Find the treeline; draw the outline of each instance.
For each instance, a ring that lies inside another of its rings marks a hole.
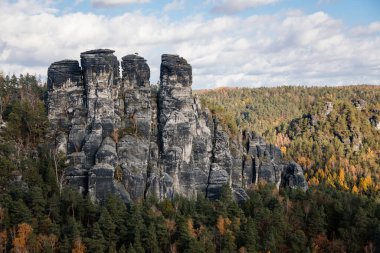
[[[227,89],[223,88],[213,90],[197,92],[203,104],[219,117],[232,138],[238,139],[242,130],[254,131],[264,136],[266,140],[279,146],[286,158],[294,160],[303,166],[309,184],[316,185],[323,184],[331,187],[356,193],[373,194],[378,194],[380,186],[380,86],[360,86],[334,87],[290,87],[258,88],[254,89],[244,88]]]
[[[45,161],[36,158],[43,153],[38,151],[42,146],[48,135],[48,122],[43,99],[45,88],[41,85],[36,77],[28,74],[27,75],[18,77],[14,76],[6,76],[0,75],[0,192],[5,191],[9,183],[15,178],[19,178],[25,175],[29,176],[24,177],[24,181],[41,181],[42,175],[39,174],[40,163]]]
[[[95,204],[75,191],[66,189],[61,196],[51,192],[45,192],[38,186],[22,188],[13,186],[7,193],[0,194],[0,252],[159,252],[377,252],[380,246],[380,204],[368,197],[340,191],[317,188],[312,188],[306,192],[293,190],[279,192],[269,185],[259,187],[250,193],[250,199],[240,207],[234,201],[228,187],[225,187],[220,200],[214,201],[205,200],[203,196],[198,196],[197,200],[177,198],[172,201],[166,200],[159,202],[154,199],[149,199],[127,206],[115,196],[111,196],[101,205]]]
[[[195,90],[194,93],[200,97],[202,104],[218,115],[229,127],[231,134],[235,134],[234,130],[243,129],[252,129],[259,134],[262,135],[269,130],[293,119],[301,117],[305,114],[315,111],[317,106],[324,106],[326,102],[347,101],[352,101],[361,99],[367,102],[367,108],[372,107],[379,109],[380,93],[380,86],[359,85],[361,86],[322,87],[286,86],[268,88],[264,87],[260,88],[219,88],[211,90]]]

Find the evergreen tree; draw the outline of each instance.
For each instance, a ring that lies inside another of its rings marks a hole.
[[[120,247],[119,252],[120,253],[126,253],[127,252],[124,244]]]
[[[252,217],[248,217],[247,221],[244,225],[243,223],[242,229],[240,233],[241,246],[244,246],[247,250],[248,253],[255,252],[257,251],[257,246],[258,240],[257,242],[258,236],[256,226]]]
[[[137,253],[137,252],[131,243],[128,248],[127,253]]]
[[[104,238],[106,241],[108,246],[109,245],[113,245],[116,243],[116,239],[117,237],[115,233],[116,226],[113,220],[108,211],[105,207],[102,207],[100,212],[99,225],[100,228],[103,233]]]
[[[310,234],[310,235],[315,236],[319,234],[324,234],[326,231],[326,215],[323,206],[315,205],[313,205],[308,216],[307,223],[307,227]]]
[[[42,190],[40,187],[34,186],[30,191],[31,206],[34,214],[35,216],[39,217],[44,213],[46,204],[47,204],[42,192]]]
[[[91,229],[90,230],[90,237],[84,240],[87,246],[88,251],[90,252],[99,253],[104,252],[106,247],[110,242],[107,242],[104,238],[103,233],[98,223],[94,223]]]
[[[10,212],[11,224],[15,226],[24,222],[27,223],[31,222],[32,215],[29,208],[26,205],[22,199],[20,199],[16,201],[12,201],[10,204]]]
[[[160,251],[158,244],[156,233],[156,231],[154,223],[151,223],[148,228],[147,233],[147,242],[145,245],[149,247],[146,247],[146,252],[155,253],[159,253]]]

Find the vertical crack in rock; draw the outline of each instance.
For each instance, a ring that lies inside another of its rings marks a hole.
[[[211,199],[215,199],[219,197],[221,188],[223,185],[227,184],[231,185],[232,183],[230,180],[232,171],[233,163],[233,158],[230,151],[229,146],[229,137],[227,133],[223,130],[220,124],[218,119],[214,116],[214,135],[213,160],[211,166],[208,184],[207,191],[207,197]]]
[[[46,104],[48,113],[55,139],[55,149],[67,155],[67,167],[64,174],[67,184],[90,196],[93,201],[102,201],[111,193],[118,194],[124,201],[129,202],[148,196],[155,196],[159,198],[173,198],[176,194],[191,198],[201,193],[212,199],[218,198],[222,185],[229,184],[237,200],[242,201],[248,197],[244,190],[259,182],[270,182],[280,186],[307,188],[301,167],[296,163],[283,160],[280,150],[275,146],[266,144],[263,139],[252,133],[244,133],[241,141],[230,140],[229,135],[223,129],[217,118],[206,108],[202,108],[198,98],[192,96],[192,68],[184,59],[176,55],[162,54],[159,87],[149,85],[150,69],[144,58],[137,55],[128,55],[121,58],[122,78],[120,78],[119,62],[111,49],[98,49],[81,53],[81,68],[78,61],[66,60],[53,63],[48,70],[48,93]]]
[[[212,166],[215,162],[215,158],[216,140],[215,135],[216,129],[215,118],[213,115],[212,119],[213,125],[212,146],[211,159],[211,160],[209,168],[208,178],[207,181],[207,185],[205,195],[208,199],[209,195],[209,188],[211,179],[212,171]]]
[[[158,127],[158,92],[157,87],[152,87],[151,92],[151,123],[150,128],[151,132],[149,140],[149,154],[148,161],[147,176],[144,194],[144,197],[151,196],[155,196],[160,197],[160,172],[158,164],[159,158],[159,150]]]

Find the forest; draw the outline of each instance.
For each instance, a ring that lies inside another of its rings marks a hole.
[[[279,146],[287,159],[294,160],[303,167],[309,186],[307,191],[284,189],[277,190],[272,184],[261,184],[248,191],[250,199],[238,206],[228,186],[223,187],[220,199],[211,201],[202,196],[192,199],[177,197],[172,200],[142,199],[128,206],[116,196],[111,195],[102,203],[94,203],[87,197],[67,187],[62,189],[60,179],[65,168],[65,157],[52,151],[54,140],[49,128],[44,102],[46,87],[37,77],[28,74],[18,76],[0,76],[0,252],[154,252],[372,252],[380,252],[380,139],[379,135],[380,103],[380,88],[374,86],[320,87],[237,88],[196,91],[203,104],[220,119],[232,140],[238,138],[242,131],[254,131],[264,136],[266,140]]]
[[[280,147],[284,156],[288,159],[293,160],[302,165],[309,185],[316,185],[323,184],[328,187],[355,193],[374,194],[380,190],[380,123],[380,86],[359,86],[329,87],[284,87],[251,89],[247,88],[222,88],[214,90],[205,90],[197,92],[205,106],[220,118],[229,132],[232,139],[238,139],[241,132],[245,130],[253,131],[263,136],[268,142],[273,143]],[[222,105],[219,101],[224,101]]]

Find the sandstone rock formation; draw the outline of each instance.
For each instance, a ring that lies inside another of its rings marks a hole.
[[[307,184],[304,178],[302,168],[294,162],[285,161],[282,157],[280,149],[272,144],[265,143],[264,139],[252,133],[245,133],[244,136],[246,144],[246,154],[243,160],[243,175],[245,187],[249,187],[250,184],[256,184],[263,181],[275,183],[277,187],[284,186],[288,186],[292,188],[301,188],[305,190],[307,189]]]
[[[65,174],[66,183],[89,195],[95,201],[101,201],[110,193],[117,193],[127,202],[153,195],[159,198],[172,198],[177,194],[191,198],[203,194],[212,199],[217,198],[223,185],[228,184],[239,201],[248,198],[244,189],[263,181],[273,183],[279,187],[284,186],[307,188],[301,167],[297,164],[283,160],[280,151],[277,147],[265,143],[263,139],[251,133],[244,133],[241,143],[232,143],[216,117],[210,113],[207,108],[203,108],[197,98],[192,95],[192,69],[186,60],[176,55],[162,55],[160,82],[158,89],[149,82],[150,70],[144,58],[136,55],[127,55],[121,59],[122,77],[120,77],[119,63],[112,50],[100,49],[81,53],[81,68],[77,61],[66,60],[53,63],[48,70],[48,95],[46,103],[49,117],[56,138],[55,149],[67,155],[67,166]]]
[[[376,130],[380,130],[380,117],[376,115],[373,115],[369,120],[371,124]]]

